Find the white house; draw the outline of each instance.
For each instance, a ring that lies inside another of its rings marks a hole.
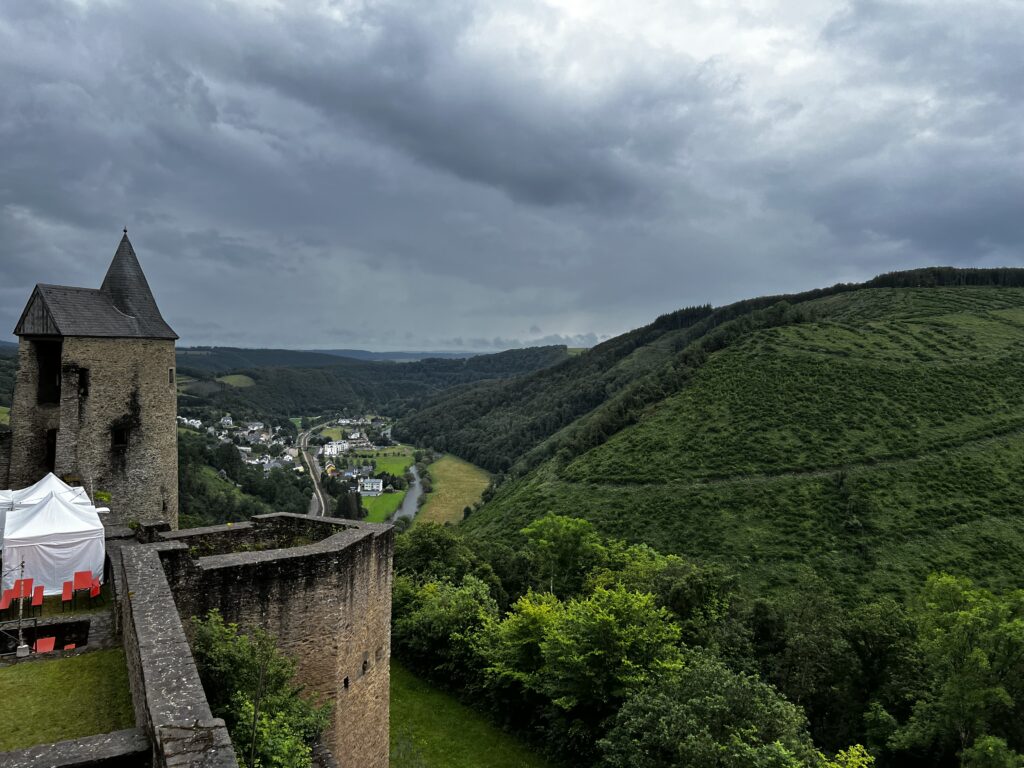
[[[233,418],[229,415],[225,415],[220,421],[221,426],[226,427],[233,427]]]
[[[323,445],[322,450],[323,455],[332,457],[337,456],[346,452],[349,450],[349,443],[346,441],[333,441]]]
[[[360,479],[358,490],[361,495],[374,497],[382,494],[383,490],[383,480],[374,478]]]

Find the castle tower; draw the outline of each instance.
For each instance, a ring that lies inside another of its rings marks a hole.
[[[109,492],[111,513],[105,520],[106,525],[124,524],[131,520],[164,520],[177,528],[178,508],[175,355],[176,335],[161,316],[126,231],[99,290],[37,284],[14,332],[19,338],[19,364],[10,416],[11,436],[9,487],[26,487],[50,471],[84,486],[91,492]]]

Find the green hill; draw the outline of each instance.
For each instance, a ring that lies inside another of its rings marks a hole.
[[[330,365],[315,367],[290,367],[284,366],[241,368],[229,374],[187,366],[179,354],[180,372],[195,378],[180,387],[179,408],[183,413],[205,415],[227,411],[238,417],[289,417],[335,410],[384,410],[396,412],[417,401],[453,387],[494,379],[514,377],[556,364],[569,357],[565,346],[549,346],[514,350],[464,359],[430,359],[405,363],[359,360],[330,356]],[[189,356],[189,366],[195,361]]]
[[[874,288],[991,287],[1024,287],[1024,270],[929,268],[881,275],[864,284],[842,284],[798,294],[760,297],[721,307],[691,307],[661,317],[646,327],[631,331],[555,365],[511,381],[469,386],[442,392],[402,419],[394,433],[409,442],[449,451],[492,471],[522,474],[561,450],[578,451],[580,439],[595,445],[637,418],[640,410],[681,389],[690,373],[704,363],[706,356],[756,328],[793,324],[829,314],[834,304],[822,300]]]
[[[465,525],[476,535],[508,535],[547,511],[587,518],[607,533],[701,560],[724,563],[753,589],[784,586],[808,564],[848,596],[898,592],[937,569],[956,571],[995,587],[1017,586],[1024,577],[1024,491],[1018,480],[1024,470],[1024,294],[1021,288],[930,287],[861,289],[747,314],[699,337],[660,370],[621,389],[620,393],[533,449],[532,456],[549,456],[534,470],[505,484]]]

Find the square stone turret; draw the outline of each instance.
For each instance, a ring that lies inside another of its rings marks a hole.
[[[136,520],[163,520],[177,528],[178,502],[175,358],[175,333],[162,318],[126,231],[99,289],[37,284],[13,333],[19,337],[19,364],[9,422],[12,430],[8,487],[25,487],[51,471],[68,481],[83,485],[95,498],[96,492],[109,492],[111,513],[103,521],[109,526]]]

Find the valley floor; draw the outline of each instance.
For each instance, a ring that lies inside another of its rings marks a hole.
[[[433,489],[416,518],[419,522],[454,523],[461,522],[465,508],[479,501],[490,480],[488,473],[475,465],[451,455],[447,454],[429,466]]]

